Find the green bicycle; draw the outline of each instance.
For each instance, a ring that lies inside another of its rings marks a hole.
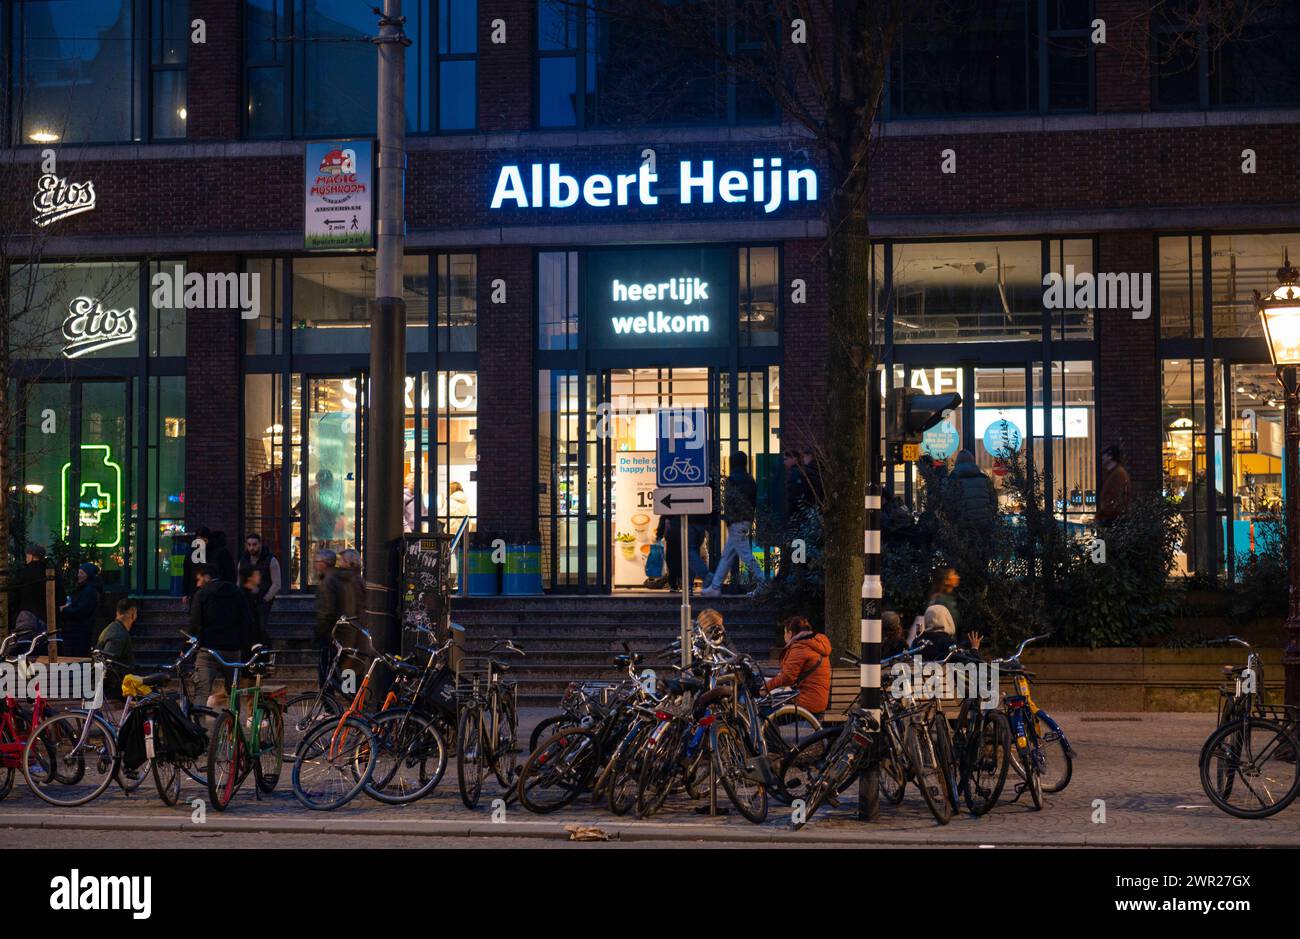
[[[219,713],[210,740],[207,756],[207,773],[209,794],[214,808],[225,810],[250,772],[254,775],[257,793],[270,794],[278,782],[283,759],[283,713],[279,700],[262,692],[261,681],[271,664],[271,650],[256,645],[248,662],[229,663],[213,650],[204,650],[223,666],[233,671],[229,708]],[[246,671],[256,677],[254,683],[246,687],[239,687],[240,671]]]

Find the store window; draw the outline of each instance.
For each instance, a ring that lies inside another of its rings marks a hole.
[[[1218,574],[1224,554],[1224,530],[1222,522],[1226,505],[1225,451],[1226,439],[1222,394],[1224,370],[1222,363],[1216,361],[1207,377],[1204,359],[1173,359],[1162,362],[1163,487],[1165,496],[1180,506],[1185,528],[1184,536],[1174,558],[1182,573]],[[1213,415],[1207,413],[1207,384],[1215,388]]]
[[[779,318],[780,304],[779,275],[779,256],[777,247],[743,247],[738,250],[739,272],[739,315],[741,344],[751,346],[774,346],[779,344],[780,330]]]
[[[437,313],[438,351],[443,352],[472,352],[476,350],[477,304],[477,256],[473,254],[439,254],[434,258],[437,274]]]
[[[545,350],[572,350],[577,348],[579,331],[579,301],[580,283],[578,273],[579,252],[541,252],[538,256],[538,276],[539,348]]]
[[[536,119],[539,127],[585,127],[656,124],[743,123],[773,122],[779,116],[773,100],[755,80],[730,74],[671,36],[671,30],[656,29],[636,15],[608,11],[608,4],[567,0],[540,0],[537,7],[537,94]],[[750,4],[731,24],[720,24],[728,54],[760,60],[780,38],[774,23],[756,23],[756,6]]]
[[[63,466],[71,460],[73,431],[70,418],[72,403],[72,386],[68,383],[29,383],[25,390],[25,407],[22,456],[22,481],[20,519],[27,540],[50,547],[55,541],[63,540]],[[48,419],[51,413],[56,416],[53,422]]]
[[[1277,285],[1276,271],[1282,266],[1285,254],[1289,251],[1292,256],[1300,256],[1300,233],[1281,234],[1250,234],[1214,235],[1210,237],[1211,303],[1213,335],[1217,338],[1262,337],[1262,330],[1253,293],[1257,290],[1262,294],[1269,294]]]
[[[369,305],[375,295],[375,260],[373,256],[347,256],[343,257],[302,257],[292,259],[293,352],[299,354],[369,352]],[[428,257],[411,254],[403,259],[404,295],[407,301],[407,352],[420,352],[428,349]]]
[[[1259,107],[1295,104],[1300,101],[1300,60],[1294,52],[1300,43],[1300,8],[1292,3],[1245,3],[1205,4],[1183,2],[1156,6],[1152,15],[1153,108]]]
[[[10,266],[9,335],[11,350],[16,357],[74,360],[138,357],[141,321],[139,310],[141,294],[140,265],[134,262],[94,262],[75,264],[16,264]]]
[[[1092,3],[1078,0],[956,0],[946,4],[912,4],[904,18],[891,66],[888,106],[892,118],[974,114],[1076,112],[1092,109]]]
[[[429,501],[435,517],[445,531],[455,534],[464,520],[468,520],[469,530],[474,530],[478,512],[477,443],[477,421],[478,399],[477,374],[473,372],[444,372],[437,372],[436,392],[437,410],[433,413],[435,445],[431,454],[433,466],[426,476],[434,493]]]
[[[1035,414],[1036,428],[1049,435],[1046,439],[1052,449],[1052,498],[1055,511],[1079,530],[1095,516],[1098,490],[1097,471],[1099,450],[1110,443],[1097,441],[1093,367],[1090,361],[1060,361],[1052,363],[1050,422],[1042,427],[1040,415]],[[1036,410],[1041,410],[1042,398],[1041,368],[1035,368],[1035,392]],[[1037,465],[1046,466],[1041,459]]]
[[[1159,287],[1158,306],[1162,338],[1201,338],[1204,334],[1203,270],[1203,237],[1194,235],[1162,237],[1158,239]]]
[[[251,258],[244,261],[245,272],[258,275],[259,315],[256,319],[245,319],[241,321],[244,334],[244,350],[246,355],[277,355],[283,351],[283,299],[286,262],[281,259]]]
[[[1063,282],[1079,282],[1071,279],[1095,275],[1094,254],[1094,241],[1090,239],[1049,240],[1049,263],[1048,272],[1061,275]],[[1050,311],[1053,338],[1063,340],[1091,340],[1095,333],[1095,310],[1089,305],[1072,301]]]
[[[1284,519],[1283,461],[1285,437],[1282,392],[1272,365],[1238,364],[1232,366],[1228,383],[1231,406],[1231,523],[1227,531],[1227,558],[1238,571],[1262,548],[1266,539],[1277,539]]]
[[[597,401],[597,376],[562,370],[538,370],[538,519],[542,542],[543,563],[549,588],[589,587],[597,582],[599,533],[595,510],[597,506],[598,437],[585,432],[583,409],[585,381],[585,401]]]
[[[260,533],[264,544],[283,561],[285,545],[285,509],[283,465],[286,430],[284,424],[284,394],[283,375],[250,374],[244,377],[244,437],[243,441],[244,519],[243,531]]]
[[[13,134],[15,143],[45,145],[57,143],[110,142],[185,138],[189,3],[185,0],[21,0],[13,5]]]
[[[893,243],[893,340],[898,343],[1033,340],[1043,338],[1042,242],[1036,241],[985,241],[925,243]]]
[[[184,260],[178,260],[151,262],[148,267],[148,290],[150,299],[149,314],[149,355],[154,356],[184,356],[186,352],[185,340],[186,312],[183,306],[161,306],[155,303],[154,277],[161,273],[173,278],[176,284],[183,284],[186,267]],[[173,297],[173,303],[179,298]]]
[[[372,134],[376,131],[377,56],[368,38],[378,34],[378,18],[369,3],[334,0],[245,0],[245,58],[247,95],[247,132],[250,137],[314,137]],[[405,33],[412,43],[406,49],[407,71],[405,108],[409,133],[472,130],[477,122],[477,0],[415,0],[404,5]]]
[[[148,486],[147,510],[140,519],[142,530],[141,563],[145,565],[145,591],[167,591],[171,584],[170,559],[172,537],[183,531],[185,526],[185,445],[186,437],[185,376],[151,377],[147,381],[147,445],[142,455]]]

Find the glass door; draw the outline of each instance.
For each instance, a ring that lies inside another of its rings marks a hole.
[[[364,431],[362,422],[364,378],[358,374],[352,377],[303,376],[293,402],[294,454],[291,490],[293,509],[293,534],[292,565],[302,585],[314,585],[316,578],[311,560],[319,549],[339,551],[360,547],[362,493],[361,489]]]

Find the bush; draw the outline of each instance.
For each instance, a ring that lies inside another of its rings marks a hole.
[[[1236,620],[1281,615],[1287,613],[1289,593],[1286,526],[1283,516],[1265,516],[1263,523],[1257,523],[1255,541],[1256,553],[1243,552],[1238,554],[1236,567],[1237,575],[1230,606],[1231,616]]]

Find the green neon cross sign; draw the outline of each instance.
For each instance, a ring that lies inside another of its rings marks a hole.
[[[82,545],[113,549],[122,542],[122,521],[121,512],[123,485],[121,466],[113,461],[111,447],[100,444],[84,444],[80,447],[82,455],[80,492],[76,502],[82,534]],[[70,536],[69,507],[74,502],[70,493],[71,461],[63,465],[61,475],[61,509],[62,529],[65,537]],[[89,454],[94,451],[98,459]],[[84,529],[94,529],[88,534]]]

